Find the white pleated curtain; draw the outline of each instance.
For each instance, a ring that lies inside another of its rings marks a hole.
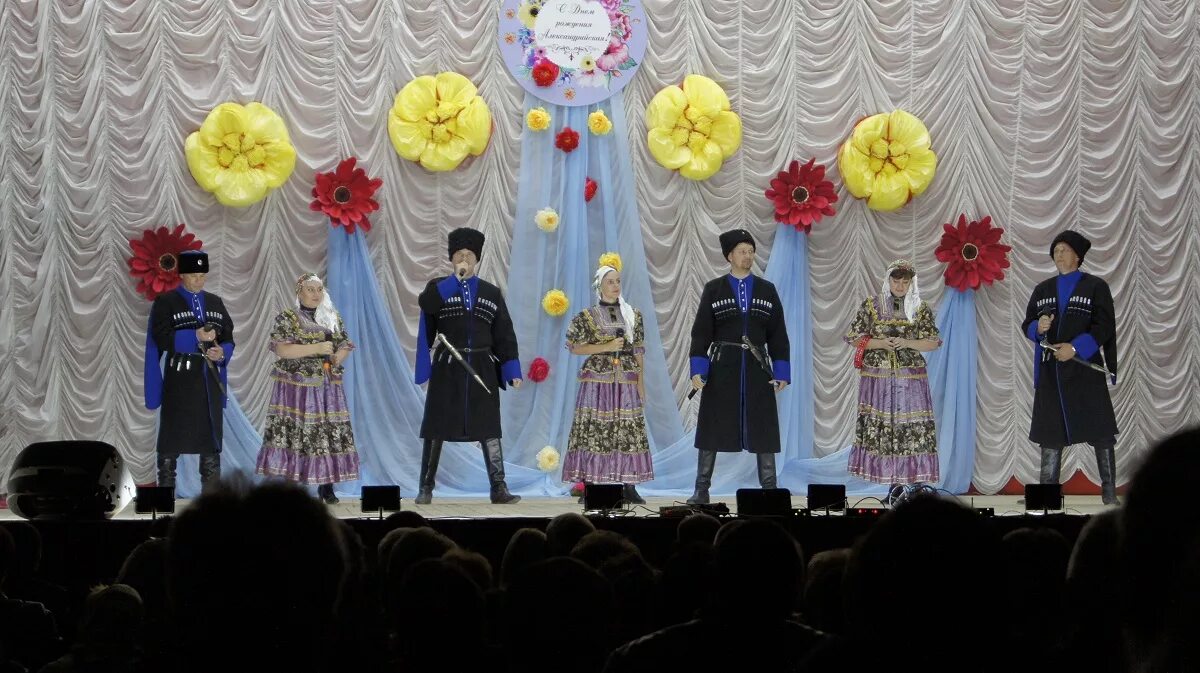
[[[793,157],[827,163],[843,197],[837,216],[815,226],[810,240],[814,317],[814,339],[817,454],[843,447],[853,436],[857,379],[841,336],[861,298],[878,286],[887,261],[899,255],[916,259],[924,296],[936,308],[944,289],[934,253],[945,220],[990,214],[1014,248],[1007,280],[978,292],[980,369],[975,484],[984,493],[1036,477],[1036,456],[1026,437],[1032,396],[1029,345],[1018,329],[1030,288],[1053,271],[1046,248],[1057,231],[1072,226],[1094,240],[1084,269],[1108,279],[1117,303],[1122,375],[1114,393],[1119,423],[1118,470],[1123,482],[1148,442],[1177,428],[1200,423],[1200,151],[1200,21],[1195,0],[995,0],[657,0],[645,2],[651,39],[643,66],[625,93],[639,210],[658,317],[681,412],[690,425],[695,404],[685,404],[688,333],[702,283],[724,270],[716,238],[721,230],[742,226],[757,235],[760,264],[769,259],[775,226],[762,190]],[[384,183],[369,240],[374,263],[407,349],[415,343],[417,291],[445,265],[445,232],[465,224],[487,232],[481,274],[505,285],[518,168],[522,91],[508,75],[495,46],[498,4],[493,0],[320,0],[292,1],[7,0],[0,5],[0,462],[1,475],[25,444],[43,439],[96,438],[116,444],[141,482],[153,479],[154,420],[142,406],[141,361],[147,305],[126,273],[127,241],[147,228],[186,222],[213,257],[208,288],[224,297],[238,324],[231,386],[260,428],[270,390],[270,317],[290,302],[294,279],[303,271],[324,272],[326,221],[308,209],[313,174],[352,154]],[[292,179],[260,204],[244,209],[224,208],[196,186],[187,169],[181,145],[213,106],[229,100],[264,102],[284,118],[299,156]],[[396,90],[416,75],[457,70],[475,81],[495,116],[495,133],[487,152],[450,174],[433,174],[396,156],[386,134],[386,115]],[[896,108],[910,110],[929,125],[939,157],[939,172],[929,191],[898,213],[876,214],[848,197],[834,168],[836,150],[859,117]],[[743,146],[712,179],[694,184],[656,165],[645,150],[643,111],[653,93],[693,72],[708,75],[724,86],[744,124]],[[1090,451],[1069,454],[1065,474],[1079,467],[1095,480]]]

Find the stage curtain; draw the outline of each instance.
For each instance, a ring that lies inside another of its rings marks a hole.
[[[759,270],[768,272],[779,230],[762,192],[791,159],[812,157],[832,167],[838,147],[859,117],[900,107],[928,124],[940,169],[929,190],[897,213],[871,212],[839,187],[838,215],[815,226],[808,241],[813,377],[812,457],[834,456],[853,438],[857,377],[841,335],[861,298],[877,288],[888,260],[910,256],[922,275],[923,296],[939,314],[948,300],[933,253],[943,221],[990,214],[1014,249],[1007,279],[975,293],[978,369],[973,485],[984,493],[1037,478],[1037,453],[1027,436],[1032,396],[1029,345],[1018,328],[1031,289],[1054,272],[1047,250],[1056,232],[1073,227],[1095,242],[1083,268],[1108,280],[1116,303],[1122,369],[1113,393],[1119,426],[1117,480],[1124,483],[1153,439],[1200,422],[1200,124],[1200,17],[1192,0],[994,0],[647,0],[649,41],[643,68],[622,94],[632,183],[622,195],[636,210],[643,245],[649,298],[638,306],[656,313],[671,388],[655,394],[655,404],[678,405],[681,429],[692,428],[697,400],[686,402],[688,333],[702,284],[725,270],[716,235],[739,226],[757,237]],[[327,220],[308,210],[313,176],[352,154],[384,183],[365,243],[405,361],[411,363],[416,335],[416,295],[431,276],[445,271],[445,234],[456,225],[476,225],[488,235],[480,272],[513,295],[509,251],[527,213],[517,211],[525,93],[507,73],[496,47],[498,8],[493,0],[312,0],[301,2],[98,0],[77,3],[6,0],[0,8],[0,474],[25,444],[48,439],[98,439],[117,445],[141,483],[153,480],[155,415],[142,407],[141,354],[148,305],[127,275],[128,240],[147,228],[186,222],[213,256],[208,288],[224,298],[238,325],[230,383],[251,427],[261,431],[270,392],[268,338],[273,316],[291,303],[295,278],[303,271],[328,272]],[[187,168],[182,143],[224,101],[261,101],[282,115],[298,157],[292,177],[260,203],[241,209],[223,207],[196,185]],[[395,93],[414,76],[458,71],[476,83],[495,117],[489,148],[451,173],[434,174],[394,154],[385,121]],[[658,166],[645,149],[644,109],[654,93],[694,72],[715,78],[744,124],[743,145],[711,179],[694,183]],[[1065,454],[1064,476],[1078,469],[1097,482],[1094,459],[1086,446]],[[505,443],[510,461],[527,463],[539,442]],[[522,342],[525,358],[552,344]],[[654,423],[656,443],[675,431]],[[353,367],[371,364],[358,352]]]

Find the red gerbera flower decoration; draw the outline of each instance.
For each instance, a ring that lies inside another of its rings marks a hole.
[[[833,216],[836,211],[830,204],[837,202],[838,198],[831,182],[825,179],[825,165],[815,165],[815,159],[811,159],[802,166],[794,159],[787,170],[779,173],[770,183],[772,188],[765,191],[765,196],[774,202],[775,210],[775,218],[778,222],[790,225],[807,234],[813,225],[826,215]]]
[[[365,232],[370,230],[370,223],[367,215],[379,209],[379,205],[372,197],[374,193],[382,184],[382,179],[368,177],[363,169],[356,167],[356,158],[350,157],[340,162],[334,172],[316,174],[312,195],[315,200],[310,203],[310,210],[323,212],[330,217],[332,226],[343,226],[351,235],[358,226]]]
[[[578,147],[579,141],[579,133],[569,127],[565,127],[556,135],[555,142],[555,146],[565,152],[569,153]]]
[[[537,357],[532,362],[530,366],[528,375],[529,379],[536,383],[544,381],[548,377],[550,369],[549,363],[543,357]]]
[[[153,300],[159,295],[174,289],[179,285],[178,255],[185,250],[201,250],[202,242],[190,233],[185,233],[185,224],[178,224],[172,231],[164,226],[154,229],[146,229],[140,239],[128,239],[133,256],[127,260],[131,276],[138,280],[137,291],[149,300]]]
[[[944,274],[947,285],[962,291],[977,288],[984,284],[990,284],[1005,277],[1003,270],[1011,265],[1006,257],[1012,247],[998,243],[1004,229],[992,226],[990,216],[986,216],[979,221],[968,222],[965,214],[959,216],[957,225],[944,224],[944,233],[935,254],[938,260],[948,264]]]
[[[537,86],[542,87],[549,87],[558,79],[560,72],[559,66],[553,62],[547,59],[542,59],[533,66],[531,73],[532,78]]]
[[[596,194],[598,187],[598,183],[588,176],[585,182],[585,202],[590,202]]]

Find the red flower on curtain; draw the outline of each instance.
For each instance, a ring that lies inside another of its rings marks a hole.
[[[598,183],[588,176],[585,181],[585,202],[590,202],[594,197],[598,188]]]
[[[935,254],[938,260],[948,264],[944,274],[946,284],[961,291],[972,289],[1004,279],[1004,269],[1010,266],[1007,256],[1012,247],[998,243],[1004,229],[992,226],[990,216],[985,216],[979,221],[968,221],[966,215],[961,214],[956,225],[945,223],[943,236]]]
[[[530,366],[528,375],[530,380],[536,383],[544,381],[548,377],[550,369],[549,363],[543,357],[536,357],[532,362]]]
[[[154,229],[146,229],[140,239],[129,239],[130,248],[133,256],[127,259],[131,277],[138,280],[137,291],[150,301],[159,295],[175,289],[180,283],[180,277],[178,271],[178,255],[187,250],[200,250],[203,243],[191,233],[185,233],[185,224],[179,224],[172,231],[165,226]]]
[[[533,66],[531,73],[532,78],[537,86],[542,87],[549,87],[558,79],[560,72],[559,66],[553,62],[547,59],[542,59]]]
[[[815,164],[815,159],[811,159],[802,166],[794,159],[787,170],[779,173],[776,178],[771,180],[771,188],[765,191],[765,197],[773,201],[775,209],[775,218],[778,222],[790,225],[805,233],[809,233],[811,226],[827,215],[832,216],[836,212],[831,204],[838,201],[838,197],[831,182],[824,179],[826,166]]]
[[[382,179],[368,177],[363,169],[356,167],[357,158],[351,157],[341,161],[333,172],[316,174],[312,195],[314,199],[310,204],[310,210],[325,213],[331,220],[331,226],[344,226],[349,234],[353,234],[357,226],[365,232],[370,230],[370,223],[367,215],[379,209],[379,204],[371,197],[382,184]]]
[[[555,142],[555,146],[561,150],[568,153],[577,148],[579,144],[579,133],[569,127],[565,127],[556,135]]]

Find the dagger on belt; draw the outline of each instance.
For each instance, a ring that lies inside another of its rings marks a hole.
[[[773,376],[772,370],[761,350],[746,336],[742,336],[741,340],[743,350],[749,351],[752,356],[758,363],[768,374]],[[694,388],[687,394],[687,399],[691,399],[701,390],[698,388]],[[717,345],[713,344],[710,348],[710,360],[713,356],[713,352],[717,349]],[[767,384],[774,386],[774,380],[772,379]]]
[[[465,370],[489,395],[492,394],[490,390],[479,375],[474,369],[463,357],[456,347],[449,342],[442,333],[438,332],[435,337],[435,345],[434,350],[436,354],[437,343],[443,345],[450,354]]]
[[[1114,375],[1103,366],[1086,360],[1075,354],[1070,360],[1096,371],[1104,374],[1110,378]],[[1050,344],[1045,337],[1039,343],[1040,347],[1052,353],[1057,353],[1056,349]]]

